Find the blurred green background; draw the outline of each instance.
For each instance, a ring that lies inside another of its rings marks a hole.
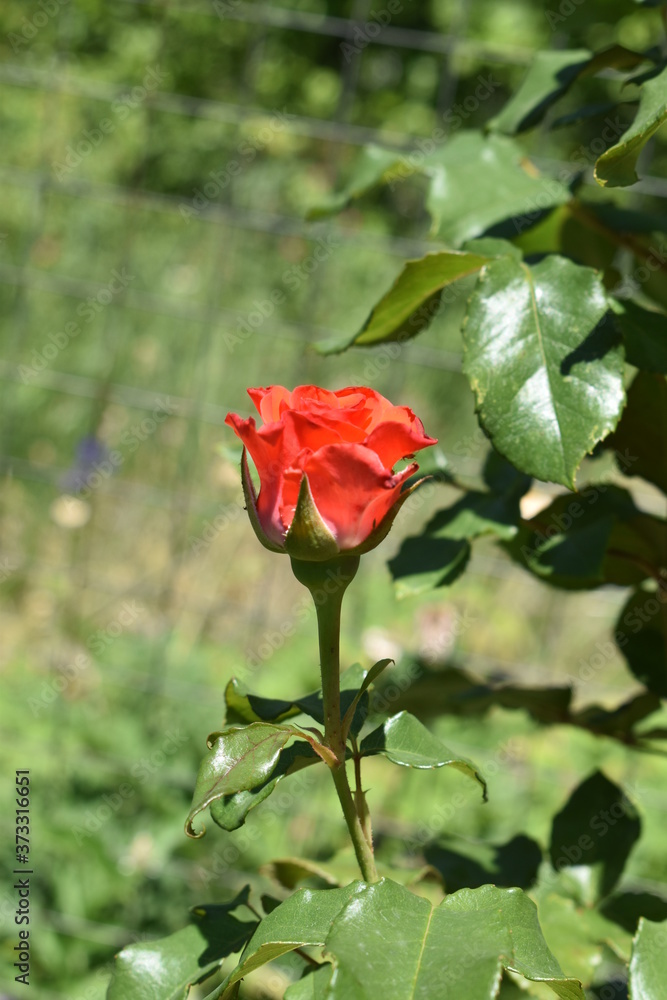
[[[248,880],[268,886],[258,867],[278,854],[326,857],[346,842],[326,775],[310,774],[232,835],[211,827],[203,841],[188,841],[182,830],[206,736],[223,722],[223,686],[236,673],[263,694],[296,695],[317,685],[314,621],[286,561],[260,549],[243,512],[238,472],[224,418],[228,410],[249,414],[246,386],[314,382],[334,388],[362,382],[415,409],[461,476],[475,482],[487,450],[460,367],[460,301],[396,356],[386,348],[322,359],[311,346],[320,338],[357,328],[406,258],[432,248],[418,179],[372,197],[334,221],[308,223],[305,211],[330,193],[368,140],[408,148],[434,130],[481,125],[502,107],[538,47],[650,45],[661,32],[659,12],[619,0],[589,0],[583,5],[506,0],[399,2],[383,32],[375,32],[380,8],[367,0],[289,0],[284,3],[4,0],[0,14],[0,241],[2,468],[0,582],[4,843],[13,830],[12,772],[32,769],[33,978],[38,997],[100,1000],[114,951],[130,941],[176,929],[194,903],[228,898]],[[482,677],[539,685],[574,680],[607,637],[625,594],[611,589],[565,596],[537,582],[483,543],[453,590],[397,603],[384,562],[450,496],[443,486],[405,512],[381,549],[368,556],[347,601],[345,662],[394,656],[398,678],[427,646]],[[593,766],[630,785],[644,815],[644,837],[629,866],[634,886],[657,888],[667,877],[663,832],[667,807],[664,762],[566,727],[541,730],[525,716],[495,709],[485,722],[448,718],[435,724],[449,745],[485,765],[511,737],[515,752],[492,779],[489,806],[473,797],[446,823],[442,807],[463,782],[461,775],[411,773],[374,761],[367,768],[379,847],[410,839],[422,827],[500,843],[523,831],[546,843],[551,815]],[[577,703],[618,704],[636,686],[614,650],[592,682],[577,684]],[[586,122],[533,140],[532,151],[568,169],[598,133]],[[665,139],[644,163],[646,179],[623,199],[664,210]],[[23,995],[13,984],[14,896],[2,896],[7,997]],[[282,996],[279,973],[247,985],[247,996]],[[642,505],[655,510],[654,494],[632,484]],[[591,82],[592,98],[604,99],[604,80]]]

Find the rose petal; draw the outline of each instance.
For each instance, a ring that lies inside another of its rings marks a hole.
[[[309,457],[304,466],[315,505],[336,539],[340,549],[351,549],[362,543],[382,520],[398,498],[403,483],[418,467],[415,463],[396,475],[385,467],[375,452],[359,444],[333,444],[324,447]]]
[[[280,502],[286,465],[283,452],[283,427],[279,422],[257,430],[254,418],[243,419],[236,414],[229,413],[224,422],[232,428],[246,447],[257,469],[260,479],[260,488],[257,504],[257,513],[263,528],[270,539],[278,544],[283,544],[286,532],[280,516]]]
[[[291,392],[279,384],[267,387],[249,388],[247,391],[265,425],[279,420],[284,410],[290,406]]]
[[[411,423],[391,421],[377,425],[371,432],[364,443],[377,454],[385,467],[392,468],[397,461],[413,454],[418,450],[437,443],[437,440],[426,435],[420,420],[412,414],[413,419]]]

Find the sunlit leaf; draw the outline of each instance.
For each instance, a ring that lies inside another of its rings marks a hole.
[[[598,159],[595,166],[595,177],[600,185],[614,187],[634,184],[638,179],[636,168],[637,159],[646,142],[655,134],[667,117],[667,66],[642,84],[638,111],[632,124],[617,143],[603,153]]]
[[[252,935],[258,923],[249,910],[240,917],[231,913],[247,903],[249,890],[247,886],[234,900],[227,904],[196,907],[192,911],[192,924],[163,939],[143,942],[125,947],[116,957],[107,996],[108,1000],[151,1000],[158,997],[162,1000],[186,1000],[190,992],[190,986],[206,979],[216,971],[225,957],[239,950]]]
[[[360,749],[362,755],[367,756],[381,753],[394,763],[405,766],[424,769],[445,766],[451,766],[477,781],[481,786],[486,800],[486,783],[475,764],[466,758],[455,753],[445,746],[410,713],[402,712],[387,720],[363,739]]]
[[[483,267],[470,303],[464,329],[464,368],[476,397],[479,419],[498,451],[521,470],[542,480],[553,481],[572,487],[579,462],[616,425],[624,400],[622,353],[611,325],[600,323],[607,310],[606,295],[597,273],[558,256],[550,256],[534,267],[503,257]]]

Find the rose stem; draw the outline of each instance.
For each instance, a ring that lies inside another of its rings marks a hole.
[[[342,578],[340,572],[326,576],[327,565],[323,563],[311,563],[305,566],[302,561],[292,560],[293,567],[298,579],[307,586],[313,596],[317,615],[323,699],[325,742],[334,755],[335,761],[329,765],[333,779],[363,878],[368,882],[378,881],[378,877],[371,843],[367,840],[355,806],[346,770],[346,746],[342,736],[340,693],[340,630],[342,602],[345,590],[358,568],[358,557],[340,559],[339,568],[348,571]],[[332,581],[337,581],[335,586],[331,586]]]
[[[352,796],[345,765],[346,747],[342,737],[340,697],[340,664],[339,653],[341,608],[344,589],[339,587],[333,594],[328,594],[326,601],[316,604],[317,612],[323,696],[325,731],[325,741],[336,757],[336,763],[331,766],[331,772],[362,874],[366,882],[378,881],[372,846],[367,840]]]

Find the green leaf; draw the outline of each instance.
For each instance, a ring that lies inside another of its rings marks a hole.
[[[667,66],[642,84],[639,107],[634,121],[618,142],[599,157],[595,166],[595,178],[601,186],[625,186],[633,184],[638,180],[636,165],[638,157],[646,142],[655,134],[667,117]]]
[[[531,981],[546,982],[561,1000],[585,1000],[579,982],[566,978],[542,937],[534,904],[519,889],[501,889],[491,886],[456,892],[436,907],[393,882],[384,880],[361,888],[335,920],[326,941],[326,953],[333,957],[336,967],[329,994],[330,1000],[378,1000],[405,1000],[410,997],[431,1000],[492,1000],[496,995],[502,968],[511,969]]]
[[[570,201],[571,194],[567,186],[552,178],[540,175],[534,166],[528,162],[522,149],[509,138],[499,135],[483,136],[480,132],[466,131],[457,134],[445,145],[426,158],[424,168],[431,178],[427,206],[432,218],[432,234],[456,247],[506,220],[521,217],[523,222],[537,219],[545,209]]]
[[[629,300],[611,300],[616,321],[622,333],[625,346],[626,360],[631,364],[645,371],[667,375],[667,317],[664,313],[646,309]]]
[[[590,484],[579,493],[557,497],[549,506],[525,524],[514,540],[504,545],[512,556],[545,581],[555,586],[571,589],[592,588],[606,583],[633,585],[651,575],[651,563],[662,546],[660,539],[660,521],[639,512],[628,492],[609,484]]]
[[[449,251],[431,252],[421,259],[407,261],[391,288],[378,302],[359,332],[349,336],[328,340],[318,345],[318,351],[324,354],[340,353],[352,345],[369,346],[388,341],[405,341],[415,336],[428,325],[440,306],[442,290],[460,279],[476,273],[489,258],[478,254]]]
[[[514,134],[528,129],[540,122],[546,112],[570,87],[588,65],[593,57],[593,53],[587,49],[543,51],[538,52],[521,84],[516,92],[499,113],[487,124],[490,129],[508,134]]]
[[[469,491],[451,507],[439,512],[428,522],[421,536],[412,536],[404,539],[398,553],[388,564],[397,586],[397,596],[403,597],[452,583],[463,571],[470,555],[469,541],[482,535],[492,534],[501,539],[510,539],[517,533],[520,516],[519,500],[530,486],[530,479],[516,470],[499,455],[491,450],[485,465],[484,477],[492,492]]]
[[[190,986],[207,978],[219,967],[224,958],[238,950],[248,941],[258,924],[249,911],[245,920],[231,914],[233,910],[247,903],[249,891],[248,886],[229,904],[196,907],[191,912],[192,924],[161,940],[144,942],[125,947],[116,957],[106,1000],[151,1000],[159,996],[161,1000],[184,1000],[190,994]]]
[[[322,890],[300,889],[262,920],[246,947],[238,965],[224,983],[227,989],[255,969],[299,947],[324,945],[334,919],[346,903],[363,889],[364,883],[357,881],[345,887]]]
[[[333,970],[331,965],[324,964],[316,969],[308,969],[302,978],[287,989],[284,995],[284,1000],[327,1000]]]
[[[396,591],[399,598],[415,595],[438,587],[451,585],[463,572],[470,556],[471,550],[468,541],[455,541],[432,534],[427,526],[423,535],[404,539],[398,553],[388,563],[393,578],[396,584]]]
[[[641,823],[635,807],[628,799],[623,790],[597,770],[575,790],[562,810],[554,817],[551,834],[550,849],[551,865],[559,873],[567,869],[576,869],[576,881],[580,885],[584,904],[590,905],[609,894],[621,876],[632,847],[640,835]]]
[[[485,534],[493,534],[502,539],[511,539],[516,534],[521,517],[519,501],[530,487],[531,478],[519,472],[495,452],[491,451],[486,463],[484,477],[493,492],[469,491],[451,507],[438,512],[428,524],[426,530],[429,535],[456,540],[471,540]]]
[[[310,219],[317,219],[338,213],[353,200],[359,197],[389,177],[397,165],[402,164],[401,174],[412,172],[404,153],[373,145],[369,145],[363,148],[354,165],[350,178],[342,190],[327,201],[310,209],[306,216]]]
[[[626,660],[634,676],[652,693],[662,698],[667,698],[667,599],[657,591],[647,591],[638,587],[630,596],[620,613],[615,629],[615,641]]]
[[[667,494],[667,390],[667,381],[664,376],[639,371],[627,393],[627,404],[617,428],[606,442],[606,447],[616,450],[617,463],[626,476],[642,476]]]
[[[316,862],[295,858],[280,858],[262,867],[261,872],[276,880],[284,888],[293,889],[301,883],[310,882],[317,882],[316,889],[331,886],[343,887],[358,877],[359,867],[353,849],[349,847],[339,852],[325,862]],[[375,860],[379,876],[390,878],[421,896],[431,892],[439,903],[444,895],[442,880],[436,868],[430,865],[414,868],[401,867]]]
[[[308,715],[321,725],[324,725],[322,693],[320,689],[301,698],[291,700],[269,699],[250,693],[242,683],[233,677],[228,684],[225,693],[227,709],[227,721],[234,724],[260,721],[275,723],[302,713]],[[360,664],[355,664],[341,674],[341,704],[343,713],[347,710],[367,675]]]
[[[522,132],[538,124],[551,106],[559,100],[581,75],[591,75],[609,67],[628,69],[633,68],[645,61],[646,57],[619,45],[615,45],[596,54],[587,49],[544,51],[538,52],[518,90],[499,113],[489,123],[488,127],[493,130],[511,134]]]
[[[464,369],[475,394],[480,422],[498,451],[516,467],[533,476],[572,487],[579,462],[615,427],[624,402],[623,355],[610,324],[600,323],[607,310],[607,297],[597,272],[552,255],[533,268],[505,257],[483,267],[464,324]]]
[[[630,1000],[664,1000],[665,988],[667,981],[667,920],[660,923],[654,923],[643,918],[639,922],[637,934],[633,943],[633,949],[629,969]]]
[[[499,886],[527,888],[534,883],[542,860],[542,851],[538,843],[522,834],[514,837],[505,844],[493,845],[444,836],[424,848],[424,855],[428,863],[441,872],[448,894],[463,888],[477,888],[489,883]]]
[[[561,964],[586,986],[590,986],[597,981],[605,949],[609,948],[625,963],[630,955],[631,937],[616,924],[608,920],[595,909],[578,906],[575,901],[551,890],[539,889],[535,894],[541,928],[551,948]]]
[[[185,825],[186,833],[192,837],[201,837],[205,831],[205,827],[199,834],[195,833],[192,823],[195,817],[215,800],[223,796],[249,790],[263,784],[269,778],[276,766],[282,749],[294,737],[300,735],[299,731],[291,727],[274,725],[258,722],[242,728],[230,728],[210,736],[208,740],[210,751],[201,763],[193,797],[193,803]]]
[[[475,780],[481,785],[485,802],[487,797],[487,787],[485,781],[474,764],[469,760],[456,754],[444,745],[410,713],[402,712],[391,717],[363,739],[360,750],[363,757],[381,753],[394,763],[405,766],[425,769],[450,765]]]
[[[352,731],[355,735],[359,732],[367,714],[367,706],[363,712],[363,718],[358,726],[353,725],[355,717],[359,710],[359,706],[370,686],[390,664],[395,663],[391,658],[385,658],[375,663],[370,669],[366,675],[361,685],[344,713],[342,725],[343,738],[346,739],[348,732]],[[366,707],[369,699],[365,698]]]
[[[228,831],[236,830],[245,823],[248,812],[267,799],[282,779],[310,765],[318,763],[321,759],[308,742],[298,739],[295,743],[281,751],[276,765],[269,778],[256,787],[214,799],[210,805],[211,816],[218,826]]]

